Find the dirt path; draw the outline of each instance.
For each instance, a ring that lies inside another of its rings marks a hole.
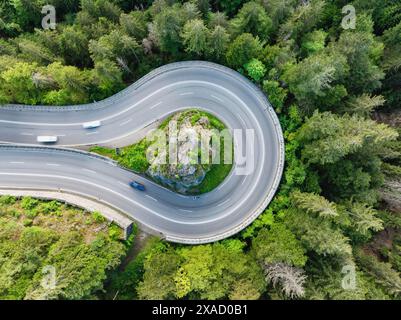
[[[134,245],[131,247],[126,256],[119,267],[120,272],[124,271],[129,262],[133,260],[137,255],[145,246],[148,240],[152,238],[152,235],[149,234],[145,232],[140,229],[139,228],[137,234],[135,237],[134,241]]]

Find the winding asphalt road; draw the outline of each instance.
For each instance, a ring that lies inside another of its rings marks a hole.
[[[266,98],[257,87],[235,71],[212,63],[192,61],[167,65],[155,70],[125,90],[108,99],[88,105],[56,107],[7,105],[0,107],[0,143],[5,144],[0,147],[0,188],[25,188],[31,190],[61,190],[75,192],[100,199],[110,204],[143,225],[161,234],[169,241],[194,244],[211,242],[231,236],[249,225],[267,206],[276,191],[280,181],[284,164],[284,145],[282,133],[277,117]],[[36,139],[37,135],[58,135],[58,147],[76,147],[96,144],[118,145],[128,137],[133,136],[156,121],[188,107],[196,107],[217,116],[231,129],[254,129],[255,143],[254,155],[255,168],[250,175],[237,175],[235,168],[222,184],[212,192],[203,195],[198,199],[177,194],[121,168],[113,161],[77,150],[37,146]],[[82,128],[82,122],[102,120],[102,127],[88,131]],[[148,190],[144,193],[131,189],[128,184],[132,180],[143,182]]]

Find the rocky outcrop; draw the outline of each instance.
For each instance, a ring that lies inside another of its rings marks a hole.
[[[211,164],[202,164],[201,153],[201,138],[210,140],[213,128],[207,115],[196,110],[179,113],[173,116],[163,130],[166,134],[167,140],[167,148],[163,151],[158,150],[158,154],[152,162],[147,172],[150,177],[161,184],[170,188],[180,193],[187,194],[202,183],[211,167]],[[216,151],[210,143],[209,146],[209,156]],[[171,154],[175,155],[175,159],[170,159]],[[174,150],[173,154],[170,150]]]

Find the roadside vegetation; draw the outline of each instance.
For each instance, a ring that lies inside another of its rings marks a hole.
[[[125,254],[126,248],[122,241],[122,230],[114,224],[110,224],[97,212],[91,213],[54,201],[43,201],[28,197],[19,199],[11,196],[0,196],[0,299],[14,300],[27,299],[83,299],[92,298],[103,289],[103,283],[110,271],[116,268]]]
[[[40,30],[42,0],[14,0],[0,4],[0,101],[4,103],[53,104],[60,105],[98,101],[117,92],[153,69],[169,62],[196,59],[218,62],[241,72],[263,90],[279,115],[286,142],[286,165],[280,189],[267,209],[255,222],[235,237],[212,244],[197,246],[185,246],[156,241],[148,246],[119,274],[113,275],[112,292],[122,299],[220,299],[399,299],[401,294],[400,261],[401,215],[401,144],[394,117],[400,114],[401,90],[401,4],[395,0],[369,1],[318,0],[192,1],[158,0],[153,1],[97,0],[56,1],[58,22],[56,31]],[[1,249],[0,291],[5,296],[22,297],[35,291],[37,280],[33,275],[38,268],[29,269],[23,278],[4,265],[20,265],[25,257],[23,230],[35,231],[19,222],[17,227],[0,227],[1,237],[22,239],[18,248],[10,241],[4,242],[14,250]],[[94,246],[100,269],[91,270],[90,289],[71,294],[62,293],[57,298],[76,298],[91,295],[105,277],[102,269],[119,264],[108,248],[117,244],[103,240]],[[55,238],[64,239],[62,234],[53,232],[41,242],[29,241],[30,252],[40,255]],[[139,171],[146,166],[141,157],[144,145],[130,148],[129,167]],[[356,8],[356,28],[344,29],[342,7],[349,4]],[[357,287],[342,285],[345,275],[355,277]],[[57,251],[61,260],[69,259],[68,246],[64,251]],[[6,285],[17,282],[13,293]],[[81,257],[93,257],[86,248]],[[379,119],[391,119],[389,126]],[[113,152],[107,150],[108,156],[117,157]]]

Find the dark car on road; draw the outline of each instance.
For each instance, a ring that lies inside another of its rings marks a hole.
[[[131,187],[140,191],[145,191],[146,189],[144,185],[138,182],[134,181],[130,183],[130,185]]]

